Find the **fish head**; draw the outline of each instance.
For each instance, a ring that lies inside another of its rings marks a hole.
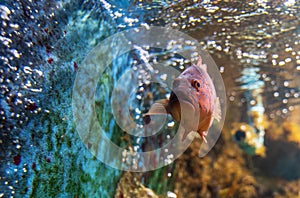
[[[180,76],[174,80],[173,83],[173,87],[171,95],[169,101],[169,106],[170,112],[173,117],[176,121],[180,121],[182,126],[188,131],[197,131],[198,127],[200,112],[197,97],[195,91],[191,84],[190,79]]]
[[[216,119],[220,122],[221,116],[221,111],[220,106],[219,99],[216,95],[215,87],[210,77],[207,72],[207,68],[205,64],[202,64],[202,60],[200,56],[196,65],[193,65],[189,67],[180,74],[173,82],[173,86],[171,94],[169,100],[160,100],[155,102],[150,109],[145,115],[165,114],[169,113],[176,121],[180,122],[181,126],[186,130],[183,137],[184,140],[187,134],[193,131],[197,131],[204,140],[209,128],[212,124],[213,120]]]
[[[196,131],[202,136],[206,134],[213,121],[217,101],[215,90],[211,79],[205,69],[200,67],[196,65],[192,65],[192,66],[186,69],[179,77],[175,79],[173,83],[173,87],[169,102],[169,110],[175,120],[180,121],[183,127],[188,131]]]

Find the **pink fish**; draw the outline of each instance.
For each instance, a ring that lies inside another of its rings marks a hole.
[[[220,121],[221,117],[221,112],[219,98],[217,97],[214,85],[208,73],[206,64],[203,64],[200,55],[196,65],[192,65],[182,72],[173,82],[173,88],[169,99],[164,99],[156,101],[151,107],[149,111],[144,115],[170,114],[177,122],[181,122],[181,124],[184,129],[183,141],[189,133],[193,131],[197,131],[204,141],[207,142],[206,137],[208,131],[214,119]]]

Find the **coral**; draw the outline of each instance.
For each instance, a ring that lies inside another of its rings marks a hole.
[[[287,134],[287,140],[289,141],[298,143],[300,146],[300,124],[295,123],[287,121],[283,123],[283,128]]]
[[[256,190],[257,186],[256,180],[246,168],[245,165],[246,165],[242,155],[242,151],[238,149],[237,145],[228,142],[221,146],[220,140],[218,146],[208,155],[203,158],[199,158],[197,154],[199,150],[200,142],[196,140],[191,146],[177,161],[175,171],[176,171],[175,188],[175,192],[178,193],[179,197],[255,197],[257,194]]]
[[[300,196],[300,180],[296,180],[296,181],[289,182],[283,181],[285,182],[281,182],[282,189],[281,193],[279,193],[274,197],[277,198],[299,198]]]
[[[158,198],[158,197],[154,192],[154,191],[150,189],[145,187],[140,181],[140,177],[137,173],[125,172],[120,181],[119,182],[118,186],[116,191],[115,198],[132,198],[136,197],[151,198]]]

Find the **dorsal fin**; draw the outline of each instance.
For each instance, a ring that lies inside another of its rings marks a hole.
[[[200,67],[201,68],[205,71],[207,71],[207,65],[202,63],[202,59],[200,55],[199,54],[196,66]]]

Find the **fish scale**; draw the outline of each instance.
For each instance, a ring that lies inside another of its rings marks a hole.
[[[206,139],[205,137],[214,119],[219,120],[221,112],[220,107],[219,101],[217,97],[214,85],[206,69],[206,65],[202,63],[202,58],[199,56],[197,63],[197,65],[193,65],[184,70],[183,73],[176,78],[173,83],[173,90],[168,101],[167,99],[157,101],[152,105],[149,111],[145,115],[167,114],[165,113],[171,114],[174,119],[181,122],[185,131],[183,137],[183,141],[189,133],[196,130],[206,143]]]

